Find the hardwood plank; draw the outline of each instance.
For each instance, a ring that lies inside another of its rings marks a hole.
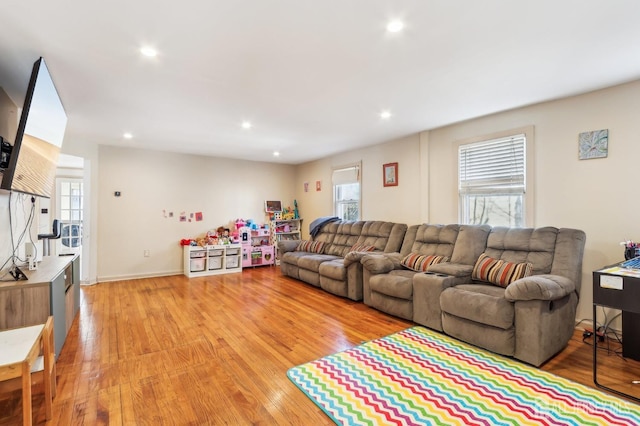
[[[278,267],[261,267],[234,274],[187,279],[183,275],[105,283],[81,288],[81,309],[72,326],[57,363],[58,387],[53,403],[53,425],[86,424],[191,425],[214,424],[252,425],[333,424],[325,414],[288,380],[286,373],[289,368],[410,327],[412,323],[390,316],[359,303],[331,295],[319,289],[280,275]],[[592,347],[582,341],[582,333],[578,329],[568,347],[540,368],[592,387]],[[630,381],[640,376],[640,363],[602,351],[599,381],[628,392],[640,392]],[[20,393],[0,396],[0,426],[21,422]],[[46,424],[42,396],[36,393],[33,400],[35,424]]]

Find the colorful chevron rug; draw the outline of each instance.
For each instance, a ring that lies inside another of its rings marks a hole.
[[[392,335],[365,343],[352,349],[292,368],[288,372],[289,378],[337,424],[362,425],[530,425],[640,425],[640,406],[507,358],[492,354],[421,327],[414,327]]]

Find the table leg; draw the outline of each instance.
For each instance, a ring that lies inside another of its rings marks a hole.
[[[594,383],[597,387],[605,390],[612,393],[632,400],[636,402],[636,403],[640,402],[640,398],[627,394],[623,392],[598,383],[597,378],[597,352],[598,348],[597,344],[598,340],[597,329],[598,331],[597,320],[597,313],[596,309],[598,305],[595,302],[593,305],[593,377]]]
[[[32,415],[31,392],[31,364],[27,361],[22,362],[22,394],[23,416],[23,426],[32,426]]]
[[[597,335],[596,330],[597,332],[597,305],[593,303],[593,362],[593,379],[595,386],[599,386],[597,379]]]

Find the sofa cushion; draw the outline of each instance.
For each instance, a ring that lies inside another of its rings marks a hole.
[[[282,260],[281,258],[282,263],[285,263],[297,266],[300,259],[305,257],[309,255],[309,253],[296,251],[289,251],[291,252],[286,252],[282,254]]]
[[[321,241],[316,241],[302,240],[298,245],[294,251],[313,253],[323,253],[324,243]]]
[[[488,225],[465,225],[460,226],[454,249],[451,255],[451,263],[456,264],[461,264],[473,266],[480,255],[486,251],[487,243],[487,239],[492,227]]]
[[[359,242],[360,236],[365,222],[361,221],[345,221],[341,222],[335,222],[338,226],[332,241],[325,249],[325,253],[328,254],[340,257],[345,257],[353,245]]]
[[[523,263],[527,262],[533,264],[532,274],[535,275],[552,273],[551,272],[556,246],[556,241],[558,233],[558,229],[553,227],[531,228],[517,228],[493,227],[490,232],[487,241],[487,246],[484,253],[490,257],[503,260],[514,263]]]
[[[472,279],[491,283],[502,287],[506,287],[512,282],[524,277],[530,276],[532,272],[532,264],[527,262],[525,263],[514,263],[499,259],[492,258],[483,253],[476,262],[472,274]]]
[[[456,224],[443,225],[425,224],[415,225],[411,227],[411,232],[407,231],[408,236],[407,240],[403,244],[401,254],[406,255],[413,253],[428,255],[437,255],[450,257],[452,254],[460,226]]]
[[[401,299],[411,300],[413,295],[413,288],[412,279],[415,272],[405,270],[403,271],[393,271],[392,273],[372,276],[370,280],[370,287],[372,292],[375,292]]]
[[[410,253],[401,260],[401,264],[405,267],[414,271],[421,272],[427,271],[428,267],[436,263],[446,262],[450,259],[448,257],[435,255],[421,255],[417,253]]]
[[[485,324],[504,329],[513,328],[515,315],[514,304],[508,301],[504,296],[505,289],[494,285],[472,284],[462,284],[457,286],[445,289],[440,296],[440,304],[442,311],[458,317],[473,321],[478,323]]]
[[[375,250],[377,248],[373,245],[371,245],[364,243],[356,243],[350,248],[350,252],[371,252]]]
[[[299,258],[297,263],[298,267],[307,270],[312,271],[317,273],[321,264],[327,261],[338,259],[343,260],[338,257],[330,255],[320,254],[314,254],[308,253],[304,256]]]
[[[319,268],[319,272],[321,276],[332,278],[332,279],[342,281],[346,281],[347,277],[347,269],[343,259],[336,259],[334,260],[326,261],[320,264]]]

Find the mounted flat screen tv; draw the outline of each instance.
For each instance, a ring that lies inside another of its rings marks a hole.
[[[67,116],[52,79],[43,58],[39,58],[34,64],[8,166],[4,172],[0,188],[13,191],[49,198],[53,189],[58,159],[64,136],[67,120]]]

